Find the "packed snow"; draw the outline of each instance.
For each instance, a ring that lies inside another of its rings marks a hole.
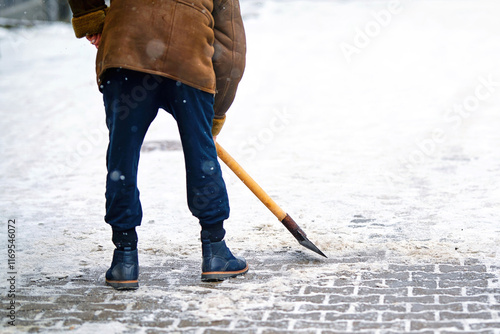
[[[331,259],[358,251],[388,250],[387,262],[393,257],[415,262],[459,260],[473,257],[488,263],[499,264],[500,226],[500,115],[499,20],[500,2],[491,0],[461,1],[242,1],[248,48],[246,73],[218,141],[249,173],[279,205],[293,217],[310,238]],[[106,266],[111,260],[112,248],[110,228],[103,222],[106,142],[103,102],[95,81],[94,63],[96,50],[85,40],[76,39],[69,24],[57,23],[10,29],[0,28],[1,195],[0,208],[2,223],[0,237],[6,245],[8,218],[16,221],[17,260],[21,276],[64,277],[77,275],[88,266]],[[141,159],[139,181],[145,219],[138,230],[142,265],[154,263],[166,255],[201,260],[198,222],[188,211],[185,196],[184,164],[174,121],[165,111],[159,115],[147,135]],[[299,250],[312,259],[316,255],[301,247],[283,226],[227,168],[223,168],[231,202],[231,217],[226,223],[228,245],[238,254],[247,250],[268,255],[278,251]],[[283,288],[280,277],[265,283]],[[307,271],[295,271],[293,275],[307,277]],[[254,289],[257,282],[247,282]]]

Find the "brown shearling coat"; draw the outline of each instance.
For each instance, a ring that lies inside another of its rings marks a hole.
[[[238,0],[112,0],[109,9],[103,0],[68,0],[73,12],[73,27],[78,38],[102,32],[102,39],[97,53],[96,66],[97,77],[99,82],[107,68],[125,68],[163,76],[179,81],[203,91],[215,94],[215,120],[224,120],[226,112],[233,102],[238,84],[244,72],[246,46],[244,29]]]

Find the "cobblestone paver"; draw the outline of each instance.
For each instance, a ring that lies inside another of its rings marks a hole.
[[[467,259],[459,262],[411,264],[384,259],[384,252],[372,254],[359,253],[338,259],[319,259],[297,251],[262,255],[248,252],[244,254],[251,264],[251,271],[243,278],[237,278],[220,283],[204,283],[199,278],[199,261],[169,258],[154,266],[141,267],[140,290],[121,293],[103,285],[105,267],[94,268],[79,276],[46,279],[42,277],[25,278],[18,297],[17,330],[21,332],[142,333],[258,333],[266,334],[289,333],[443,333],[500,334],[500,285],[498,281],[500,266],[486,265],[475,259]],[[15,328],[4,326],[8,333]]]

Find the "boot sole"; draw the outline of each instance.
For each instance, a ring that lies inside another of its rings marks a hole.
[[[117,290],[135,290],[139,288],[138,280],[120,281],[112,281],[106,280],[106,285],[108,285],[112,287]]]
[[[201,278],[204,281],[221,281],[226,279],[235,277],[247,273],[249,269],[248,264],[244,269],[237,271],[230,271],[210,272],[206,272],[202,273]]]

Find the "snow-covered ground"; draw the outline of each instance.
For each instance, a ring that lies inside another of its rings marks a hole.
[[[474,257],[499,264],[500,226],[500,112],[499,22],[500,3],[494,0],[444,1],[241,1],[247,33],[248,47],[247,69],[237,97],[218,141],[239,161],[262,187],[290,214],[324,253],[333,258],[355,251],[389,250],[391,255],[416,262]],[[49,24],[30,28],[0,29],[0,146],[1,158],[0,243],[7,245],[7,219],[16,219],[17,264],[20,274],[65,277],[90,266],[109,264],[112,248],[109,227],[103,222],[106,136],[102,98],[95,85],[94,68],[95,49],[85,40],[76,40],[69,24]],[[142,153],[139,179],[144,212],[143,226],[138,229],[143,264],[170,254],[199,259],[198,224],[188,211],[185,198],[183,160],[181,150],[148,150]],[[226,225],[228,243],[237,253],[248,249],[267,254],[285,249],[303,249],[264,206],[227,169],[225,173],[233,212]],[[157,141],[173,144],[179,141],[173,119],[166,112],[160,113],[146,138],[145,146],[152,149]]]

